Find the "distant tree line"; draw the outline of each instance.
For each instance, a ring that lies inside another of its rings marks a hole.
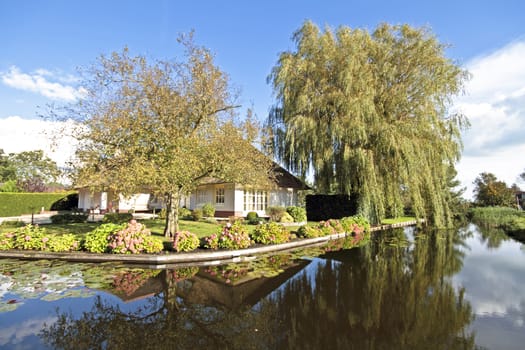
[[[43,150],[26,151],[18,153],[4,153],[3,149],[0,149],[0,192],[47,192],[64,187],[56,182],[62,173],[55,161],[44,155]]]

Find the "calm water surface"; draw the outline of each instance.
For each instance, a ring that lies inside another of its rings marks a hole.
[[[525,349],[525,247],[501,232],[481,230],[471,225],[458,231],[418,232],[408,229],[378,234],[365,248],[344,250],[344,241],[292,253],[265,257],[248,263],[206,267],[183,267],[165,270],[152,270],[107,264],[78,264],[43,261],[0,260],[0,349],[90,349],[97,348],[120,349],[348,349]]]

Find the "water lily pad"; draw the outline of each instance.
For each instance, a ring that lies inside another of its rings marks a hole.
[[[0,313],[4,313],[9,312],[16,310],[19,306],[23,305],[23,303],[0,303]]]

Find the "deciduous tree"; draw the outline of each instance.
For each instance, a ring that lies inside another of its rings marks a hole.
[[[444,55],[444,47],[429,30],[413,28],[407,25],[394,26],[382,24],[371,34],[365,30],[340,27],[335,32],[328,28],[323,32],[309,20],[294,35],[295,49],[281,53],[278,61],[269,78],[277,100],[268,118],[275,153],[288,168],[304,176],[312,171],[318,191],[324,193],[358,194],[360,212],[374,222],[378,222],[386,215],[396,216],[403,213],[403,196],[408,194],[413,210],[418,217],[430,219],[440,227],[451,223],[452,216],[448,207],[450,193],[447,188],[447,171],[459,158],[461,149],[460,130],[469,123],[462,115],[449,113],[448,109],[451,98],[462,91],[464,81],[469,75]]]
[[[165,197],[167,208],[165,236],[173,235],[178,229],[178,208],[181,197],[193,191],[205,177],[219,178],[227,182],[266,184],[272,163],[252,145],[255,136],[249,120],[242,124],[235,121],[235,95],[226,74],[215,65],[213,55],[206,48],[195,45],[191,35],[180,40],[185,50],[184,59],[166,61],[156,60],[152,61],[141,55],[133,56],[126,47],[122,52],[100,57],[97,64],[86,71],[86,79],[83,84],[84,98],[68,109],[70,113],[60,116],[72,118],[79,123],[74,135],[81,143],[77,151],[76,171],[74,177],[78,186],[110,189],[126,196],[145,189]]]
[[[494,174],[484,172],[479,175],[474,182],[475,187],[474,191],[476,203],[481,206],[503,206],[512,207],[516,205],[516,199],[514,190],[508,187],[506,183],[498,180]]]
[[[14,189],[18,188],[27,192],[41,192],[46,189],[46,185],[57,180],[61,173],[55,161],[44,155],[43,150],[25,151],[18,153],[11,153],[7,155],[3,154],[3,150],[0,150],[0,182],[4,182],[8,184],[7,188]],[[17,186],[13,187],[16,182]]]

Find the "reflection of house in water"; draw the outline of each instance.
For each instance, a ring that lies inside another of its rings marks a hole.
[[[208,273],[202,270],[195,276],[191,280],[191,284],[177,290],[177,296],[183,298],[186,302],[207,305],[219,305],[224,306],[230,309],[235,309],[242,306],[252,306],[282,285],[293,276],[306,267],[311,262],[304,260],[299,260],[293,264],[284,268],[284,271],[273,277],[265,277],[250,275],[233,285],[212,276]]]
[[[176,295],[170,295],[169,298],[179,297],[188,303],[212,306],[223,306],[233,310],[242,306],[252,306],[275,290],[308,265],[311,261],[297,260],[284,267],[279,267],[283,270],[273,277],[265,277],[255,273],[249,273],[233,283],[229,283],[224,279],[211,275],[205,268],[201,267],[196,275],[190,278],[176,282],[175,288],[170,288]],[[125,302],[130,302],[153,296],[160,293],[168,293],[168,286],[173,274],[171,270],[164,270],[154,276],[138,280],[136,285],[125,290],[115,287],[109,291]]]

